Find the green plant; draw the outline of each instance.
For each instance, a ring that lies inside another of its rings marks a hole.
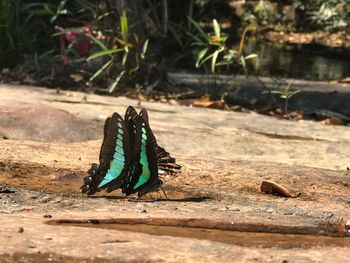
[[[280,98],[284,100],[284,113],[287,114],[288,112],[288,105],[291,98],[300,92],[302,91],[300,90],[296,90],[292,88],[292,84],[283,79],[279,79],[273,78],[274,85],[273,89],[272,87],[269,91],[265,91],[262,93],[275,94],[279,95]]]
[[[145,59],[149,41],[148,39],[142,40],[139,39],[135,33],[130,37],[128,21],[125,11],[121,13],[120,20],[120,30],[118,35],[114,39],[113,46],[109,48],[105,43],[91,36],[92,39],[101,50],[91,55],[87,59],[88,61],[102,57],[107,57],[107,61],[91,76],[88,83],[90,83],[99,76],[113,68],[115,76],[110,84],[108,89],[110,93],[114,92],[120,82],[124,76],[129,76],[135,74],[139,70],[141,62]]]
[[[57,7],[55,5],[46,3],[33,1],[7,0],[0,0],[0,60],[3,66],[11,67],[19,64],[26,57],[32,57],[42,53],[51,52],[55,47],[51,38],[54,28],[52,25],[59,17],[70,12],[64,7],[67,0],[60,1]],[[52,22],[50,23],[50,17]]]
[[[176,3],[168,0],[158,1],[154,0],[138,1],[107,0],[103,1],[81,0],[74,1],[62,0],[49,1],[37,0],[22,1],[18,0],[0,0],[1,7],[0,12],[0,53],[5,54],[0,58],[11,59],[17,64],[20,60],[11,55],[16,52],[28,62],[22,61],[21,65],[36,65],[29,69],[31,72],[43,70],[42,75],[49,76],[52,71],[53,80],[57,76],[64,78],[65,74],[58,74],[65,71],[78,72],[87,80],[89,84],[98,82],[103,85],[108,81],[110,93],[115,91],[117,87],[131,86],[146,87],[154,87],[161,81],[165,79],[165,72],[170,68],[182,67],[191,60],[197,60],[197,67],[211,72],[213,76],[220,73],[234,73],[239,70],[247,74],[246,59],[250,59],[256,55],[243,55],[243,48],[236,49],[231,46],[232,41],[222,31],[218,22],[214,20],[212,33],[205,33],[205,29],[199,21],[205,21],[208,14],[206,10],[211,3],[206,0],[202,1],[194,0]],[[87,46],[84,52],[79,52],[78,46],[84,41]],[[10,56],[6,48],[1,48],[5,44],[13,50]],[[192,19],[185,20],[187,15]],[[85,58],[89,58],[87,64]],[[129,11],[124,14],[123,10]],[[197,42],[194,46],[190,45]]]
[[[269,22],[273,21],[274,15],[274,11],[272,5],[273,4],[269,1],[259,0],[259,2],[254,6],[253,13],[260,25],[261,24],[266,24]]]
[[[26,18],[25,22],[27,22],[34,17],[41,16],[46,16],[50,17],[50,22],[53,23],[57,21],[57,20],[60,16],[71,15],[71,13],[66,7],[67,0],[61,0],[57,6],[56,5],[43,2],[28,3],[23,6],[22,11],[27,12],[28,14]]]
[[[350,2],[346,0],[330,0],[326,1],[320,0],[308,0],[306,1],[292,0],[293,5],[301,12],[301,20],[308,27],[315,29],[328,30],[330,31],[343,30],[350,25]]]
[[[211,73],[215,73],[219,67],[220,68],[225,67],[226,71],[230,71],[230,67],[234,65],[240,65],[244,72],[247,77],[248,73],[246,61],[257,57],[257,54],[250,54],[246,56],[243,53],[244,38],[247,32],[255,30],[256,26],[251,25],[246,28],[242,36],[239,50],[234,49],[233,47],[229,47],[227,43],[228,37],[222,33],[220,26],[216,19],[213,20],[212,25],[213,29],[213,33],[206,34],[199,23],[190,18],[189,19],[192,24],[196,28],[197,34],[190,34],[194,40],[193,45],[198,47],[195,64],[196,68],[204,67],[208,71],[207,63],[210,63],[210,69]]]
[[[10,27],[10,1],[6,0],[0,0],[0,40],[1,38],[0,45],[0,60],[3,61],[6,59],[6,55],[11,49],[12,51],[14,47],[14,43]],[[2,66],[1,64],[0,67]]]
[[[18,59],[20,55],[20,51],[19,39],[21,39],[21,36],[18,23],[18,8],[19,2],[15,0],[12,1],[8,0],[0,0],[0,63],[0,67],[12,66],[17,59]]]
[[[323,3],[318,10],[314,11],[308,13],[309,17],[308,18],[314,26],[323,28],[327,30],[332,30],[341,28],[345,28],[348,25],[346,21],[344,16],[340,13],[338,11],[336,7],[337,6],[331,6],[327,3]]]

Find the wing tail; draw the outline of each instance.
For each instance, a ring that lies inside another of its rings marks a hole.
[[[157,159],[158,165],[158,169],[165,171],[160,175],[173,176],[177,176],[181,171],[181,169],[182,167],[176,163],[176,159],[170,156],[170,154],[163,148],[158,145],[156,147]]]

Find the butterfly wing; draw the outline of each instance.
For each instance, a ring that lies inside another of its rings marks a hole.
[[[176,159],[170,156],[170,155],[163,147],[159,146],[153,133],[150,128],[154,142],[158,167],[158,171],[159,175],[166,176],[177,176],[181,171],[181,166],[177,164],[176,163]],[[140,114],[139,114],[147,124],[149,128],[149,119],[147,111],[145,108],[141,109]]]
[[[126,128],[128,132],[129,136],[130,143],[131,149],[133,149],[135,144],[136,123],[136,120],[138,115],[134,107],[130,106],[129,106],[126,111],[124,119]]]
[[[129,173],[126,178],[125,183],[122,188],[123,192],[128,195],[138,192],[138,196],[140,197],[149,192],[157,191],[163,182],[158,178],[158,165],[156,157],[155,144],[155,139],[153,133],[150,128],[147,121],[143,118],[141,113],[136,119],[136,127],[135,140],[132,165],[130,165]]]
[[[118,113],[114,113],[111,117],[106,120],[104,128],[104,137],[100,152],[99,160],[100,164],[93,164],[88,172],[89,176],[84,179],[84,183],[81,188],[83,193],[86,193],[90,195],[95,193],[100,190],[105,189],[109,192],[120,187],[122,184],[127,172],[127,168],[130,161],[130,143],[128,133],[124,122],[122,118]]]
[[[158,165],[158,171],[159,175],[164,176],[177,176],[181,171],[181,166],[176,163],[176,159],[170,156],[170,154],[163,148],[158,145],[156,145],[156,153]]]

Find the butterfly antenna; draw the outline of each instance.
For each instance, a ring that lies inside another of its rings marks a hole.
[[[169,198],[166,193],[162,187],[160,187],[161,191],[162,191],[166,198],[167,199],[169,200]]]

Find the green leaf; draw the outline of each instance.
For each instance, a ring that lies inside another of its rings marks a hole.
[[[106,12],[100,15],[96,18],[96,21],[98,21],[104,18],[105,17],[106,17],[112,14],[112,12]],[[89,11],[95,11],[93,9]]]
[[[189,6],[188,11],[188,15],[187,17],[191,18],[193,17],[193,13],[195,2],[194,0],[191,0]],[[190,31],[192,30],[190,29],[192,29],[190,20],[188,18],[187,25],[187,30]]]
[[[50,21],[51,23],[55,22],[60,14],[67,14],[68,12],[65,8],[64,10],[65,3],[66,5],[67,0],[61,0],[59,4],[56,11],[55,15],[51,17]]]
[[[121,33],[123,40],[127,42],[128,38],[128,22],[127,17],[125,11],[123,11],[121,17],[120,16],[121,29]]]
[[[245,60],[254,59],[252,58],[256,58],[259,56],[256,54],[251,54],[247,56],[246,55]]]
[[[252,31],[256,31],[258,27],[258,24],[255,22],[253,22],[249,24],[244,30],[246,32]]]
[[[171,26],[170,24],[168,28],[170,33],[173,37],[180,47],[183,47],[183,43],[176,30],[172,25]]]
[[[216,65],[216,61],[218,56],[220,52],[219,50],[216,50],[213,54],[211,66],[211,70],[213,74],[215,71]]]
[[[115,89],[123,76],[125,73],[124,69],[122,72],[121,70],[121,72],[111,84],[109,87],[109,93],[113,93],[115,90]]]
[[[64,0],[60,1],[60,2],[57,9],[59,11],[63,9],[67,1],[68,0]]]
[[[204,48],[206,49],[202,49],[198,54],[195,66],[196,68],[200,68],[199,67],[200,62],[207,53],[208,52],[208,48]]]
[[[127,60],[128,56],[128,52],[125,52],[122,58],[122,64],[124,67]]]
[[[57,14],[68,14],[69,11],[66,9],[64,9],[58,12],[60,13]]]
[[[213,25],[214,33],[216,37],[220,38],[221,33],[220,26],[216,19],[213,19]]]
[[[50,5],[46,4],[43,5],[45,12],[46,10],[47,14],[54,15],[56,14],[50,9]]]
[[[224,60],[229,61],[231,61],[236,60],[237,56],[237,52],[235,50],[231,49],[230,48],[224,56],[223,55]]]
[[[89,80],[88,82],[91,82],[92,81],[102,73],[108,68],[112,65],[113,61],[112,59],[107,62],[97,71],[95,73]]]
[[[199,64],[198,68],[199,67],[200,67],[207,61],[213,57],[214,53],[212,53],[203,59],[202,60]]]
[[[99,46],[102,50],[108,50],[107,46],[102,42],[91,35],[89,34],[90,35],[85,35],[87,36],[93,40],[95,44]]]
[[[264,6],[264,2],[265,1],[261,0],[259,2],[254,9],[254,12],[257,13],[264,11],[265,7]]]
[[[91,55],[87,58],[87,61],[89,61],[96,58],[103,56],[110,55],[116,53],[121,52],[124,50],[122,49],[111,49],[109,50],[105,50],[97,52]]]
[[[302,91],[300,90],[296,90],[288,94],[288,98],[290,98],[295,95],[299,93],[300,92]]]
[[[267,91],[262,91],[262,94],[279,94],[279,95],[283,94],[283,91],[275,90],[265,90]]]
[[[208,37],[208,35],[206,34],[198,23],[199,22],[197,22],[190,17],[188,17],[189,20],[194,26],[202,38],[206,40]]]
[[[193,34],[189,32],[186,32],[186,34],[193,38],[196,42],[197,43],[198,43],[203,46],[206,45],[207,45],[208,38],[207,38],[204,40]]]
[[[38,7],[42,8],[43,7],[43,3],[34,3],[30,4],[24,4],[22,8],[21,7],[21,11],[29,11],[30,13],[30,9],[32,9],[34,7]],[[55,6],[50,4],[50,5],[53,9]],[[49,5],[48,3],[47,5]]]
[[[142,49],[141,58],[144,59],[145,58],[148,47],[149,39],[145,39],[147,40],[145,41]]]
[[[221,61],[217,63],[216,62],[216,66],[223,66],[230,65],[234,63],[234,61],[224,60],[225,61]]]
[[[207,44],[198,39],[198,41],[191,43],[191,46],[203,46],[201,47],[206,46],[207,46]]]
[[[140,66],[139,60],[137,55],[135,59],[136,61],[136,66],[130,70],[129,70],[128,74],[130,75],[137,71],[138,69],[139,71],[139,64]]]
[[[219,47],[223,46],[222,43],[219,42],[215,40],[216,41],[210,40],[209,41],[209,45],[210,45],[214,46]]]

